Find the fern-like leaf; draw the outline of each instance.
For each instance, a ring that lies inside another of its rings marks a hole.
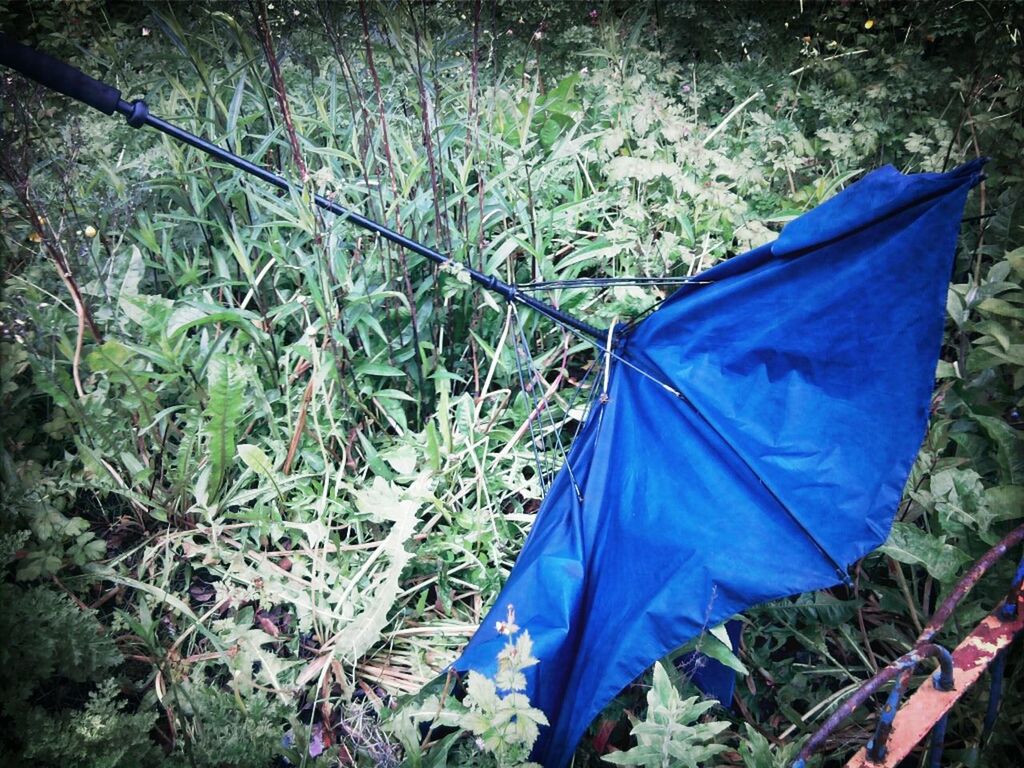
[[[209,399],[205,413],[210,472],[209,489],[211,498],[221,486],[227,470],[236,453],[237,426],[241,416],[244,392],[244,383],[237,361],[228,355],[218,355],[211,360],[208,369],[208,385]]]

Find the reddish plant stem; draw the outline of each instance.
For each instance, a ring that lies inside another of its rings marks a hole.
[[[307,416],[308,408],[312,395],[314,383],[314,377],[311,375],[304,392],[298,416],[297,421],[284,463],[282,467],[282,473],[286,475],[290,474],[292,465],[305,427]]]
[[[389,171],[393,197],[396,203],[395,214],[395,230],[402,234],[401,218],[397,206],[398,198],[397,175],[395,171],[388,132],[386,114],[379,77],[374,62],[366,5],[364,0],[360,0],[359,5],[364,35],[364,43],[368,68],[371,74],[378,107],[385,155]],[[415,296],[410,277],[406,256],[400,248],[397,255],[400,268],[404,291],[409,305],[410,321],[414,351],[414,359],[419,381],[423,382],[423,374],[420,362],[420,344],[416,318],[416,307]]]
[[[423,73],[423,68],[420,53],[421,44],[419,30],[411,3],[408,10],[414,35],[417,85],[421,111],[422,138],[427,157],[430,178],[435,219],[435,233],[438,243],[443,243],[450,250],[450,239],[447,235],[446,228],[442,219],[439,201],[442,195],[442,191],[439,186],[434,147],[431,134],[430,113]]]
[[[20,187],[17,193],[28,214],[33,228],[49,254],[57,269],[59,275],[71,294],[74,303],[83,325],[87,326],[95,341],[99,344],[103,344],[103,335],[95,323],[91,313],[82,296],[76,280],[65,255],[59,246],[56,238],[44,224],[48,219],[40,215],[32,203],[25,187]]]
[[[33,228],[52,260],[62,281],[70,293],[75,309],[77,320],[76,342],[72,362],[72,376],[78,398],[85,398],[85,392],[81,381],[80,370],[85,330],[87,326],[96,343],[103,344],[103,338],[81,294],[79,287],[65,255],[60,246],[57,238],[46,224],[47,219],[39,214],[28,193],[28,182],[26,178],[17,175],[11,167],[8,172],[18,197],[28,214]]]
[[[391,149],[385,108],[379,76],[375,66],[369,28],[368,17],[364,0],[360,0],[359,6],[364,35],[364,45],[367,64],[374,86],[374,91],[377,103],[386,163],[389,171],[390,183],[394,200],[396,204],[399,198],[397,184],[397,176],[394,166]],[[396,230],[402,234],[401,218],[396,208],[395,216]],[[399,259],[405,259],[400,253]]]
[[[261,43],[271,74],[275,95],[285,126],[291,147],[294,162],[300,174],[303,185],[308,181],[309,173],[301,152],[300,146],[292,119],[285,86],[278,59],[275,53],[266,14],[266,5],[264,0],[257,2],[250,1],[250,6],[256,21]]]
[[[357,138],[359,154],[360,170],[367,191],[368,199],[374,186],[370,184],[368,156],[371,133],[371,114],[359,87],[358,82],[335,26],[330,20],[326,9],[332,6],[325,2],[319,2],[317,7],[325,32],[330,41],[335,57],[341,67],[350,113],[354,122],[358,115],[362,124],[362,133]],[[377,182],[378,202],[382,219],[386,214],[386,208],[381,190],[379,169],[375,167],[374,172]]]
[[[475,0],[473,8],[473,42],[471,56],[471,74],[468,110],[472,133],[471,143],[467,147],[467,156],[473,156],[476,173],[478,213],[476,252],[478,270],[484,271],[483,249],[484,199],[484,180],[479,148],[480,140],[479,73],[479,41],[481,0]],[[480,397],[480,384],[479,357],[475,339],[471,337],[469,350],[472,364],[475,397]],[[463,202],[462,211],[466,242],[470,240],[470,228],[468,210]],[[479,316],[479,306],[473,308],[469,327],[475,327]]]
[[[482,252],[484,235],[483,223],[485,198],[484,193],[485,185],[479,155],[480,123],[479,90],[479,38],[481,1],[476,0],[474,4],[473,43],[471,66],[471,111],[473,118],[473,137],[472,152],[477,155],[476,172],[478,199],[478,221],[477,244],[478,268],[481,272],[484,268]]]

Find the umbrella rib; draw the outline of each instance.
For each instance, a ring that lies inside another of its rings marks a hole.
[[[510,304],[514,320],[513,327],[513,347],[516,359],[516,368],[521,390],[530,402],[532,414],[534,403],[532,395],[527,388],[525,378],[523,373],[524,363],[520,346],[522,342],[522,331],[520,318],[515,306]],[[534,455],[539,484],[543,492],[547,493],[547,486],[539,452],[537,448],[537,439],[533,419],[528,417],[528,425],[530,433],[531,448]]]
[[[686,394],[614,351],[611,344],[602,344],[599,340],[587,336],[566,324],[564,328],[584,339],[611,358],[621,363],[662,388],[687,404],[713,432],[736,456],[765,489],[776,503],[833,567],[843,583],[850,583],[850,578],[846,571],[789,506],[785,504],[768,482],[758,473],[734,444],[726,438],[714,424]]]
[[[844,583],[850,583],[850,578],[846,571],[792,509],[783,501],[772,487],[754,468],[739,449],[730,441],[695,403],[688,395],[678,391],[677,396],[686,403],[692,410],[734,454],[765,489],[776,503],[788,516],[831,564]]]
[[[562,289],[589,288],[596,288],[622,286],[708,284],[714,281],[698,280],[696,276],[676,276],[654,277],[637,276],[635,277],[624,276],[620,277],[592,278],[577,278],[520,284],[516,285],[517,290],[526,291],[542,291]]]
[[[542,401],[541,405],[544,412],[541,416],[542,419],[546,418],[550,426],[556,447],[561,454],[571,480],[578,499],[582,502],[582,492],[571,463],[568,458],[568,451],[562,439],[561,429],[564,424],[564,417],[561,424],[556,421],[549,404]],[[533,376],[538,384],[546,384],[533,364],[533,359],[528,350],[527,353]]]
[[[537,402],[535,410],[539,409],[539,417],[542,422],[546,419],[553,434],[554,442],[562,456],[576,494],[578,499],[582,501],[582,492],[571,464],[568,459],[568,452],[562,440],[560,432],[560,425],[555,421],[554,416],[551,412],[545,395],[541,395]],[[542,392],[547,383],[541,376],[536,367],[533,356],[530,350],[525,331],[520,325],[519,330],[528,371],[531,382],[534,386],[540,386]],[[545,451],[548,445],[545,441]],[[518,312],[515,317],[518,321]]]
[[[570,447],[574,444],[583,425],[591,412],[598,393],[601,389],[592,385],[583,405],[583,412],[576,421],[576,425],[569,443]],[[591,375],[601,370],[601,362],[595,362],[595,364],[589,367],[583,377],[576,386],[575,391],[566,411],[570,413]],[[565,462],[569,464],[569,457],[567,453]]]

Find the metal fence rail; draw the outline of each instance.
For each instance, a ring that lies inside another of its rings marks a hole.
[[[807,759],[822,748],[830,734],[858,708],[889,683],[895,681],[881,713],[872,739],[847,762],[847,768],[894,768],[930,734],[931,739],[928,765],[933,768],[940,766],[948,713],[960,698],[990,670],[990,695],[982,733],[983,739],[993,726],[998,711],[1006,653],[1015,639],[1024,633],[1024,559],[1019,563],[1007,598],[969,634],[951,654],[932,641],[959,603],[987,571],[1011,549],[1024,540],[1024,524],[1012,531],[975,563],[934,613],[912,649],[868,680],[841,704],[804,746],[792,768],[805,768]],[[901,701],[915,670],[928,658],[938,659],[939,671],[901,706]]]

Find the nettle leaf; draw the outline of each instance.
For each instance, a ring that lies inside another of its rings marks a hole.
[[[226,472],[236,453],[236,438],[238,424],[241,418],[245,386],[240,367],[235,359],[227,355],[217,355],[211,361],[207,369],[208,401],[205,411],[207,444],[210,472],[209,488],[212,496],[221,485]]]
[[[1002,485],[989,488],[984,491],[987,505],[994,521],[1001,521],[1014,520],[1024,517],[1024,485]]]
[[[989,511],[983,483],[977,472],[969,469],[945,469],[932,476],[930,486],[931,494],[944,532],[960,536],[971,530],[983,534],[987,533],[992,522],[992,515]]]
[[[502,699],[502,714],[495,724],[505,726],[503,736],[512,743],[531,744],[539,737],[539,725],[548,725],[548,721],[542,712],[531,707],[529,700],[523,693],[510,693]]]
[[[1024,437],[1016,430],[1001,419],[988,416],[983,416],[975,414],[973,418],[985,431],[990,439],[996,444],[996,457],[1000,472],[1001,481],[1005,484],[1024,485]]]
[[[532,641],[528,632],[524,629],[514,641],[510,641],[498,655],[499,669],[495,678],[498,688],[508,691],[521,691],[526,689],[526,679],[521,670],[531,667],[540,661],[532,655]]]
[[[730,725],[727,721],[701,722],[700,718],[717,704],[713,701],[701,701],[697,696],[683,700],[660,661],[654,665],[653,684],[647,696],[648,710],[645,720],[635,725],[632,731],[638,742],[636,746],[625,752],[614,753],[603,757],[605,761],[620,765],[639,765],[663,768],[677,765],[698,766],[726,749],[725,745],[713,743],[714,739]]]
[[[931,576],[943,583],[950,583],[955,579],[964,565],[971,561],[971,557],[958,548],[946,542],[945,538],[926,533],[912,523],[895,522],[887,542],[879,550],[897,561],[906,564],[924,566]]]
[[[471,671],[467,676],[466,688],[467,692],[465,703],[467,707],[475,707],[488,714],[493,713],[498,707],[501,700],[497,693],[495,683],[484,675]]]

